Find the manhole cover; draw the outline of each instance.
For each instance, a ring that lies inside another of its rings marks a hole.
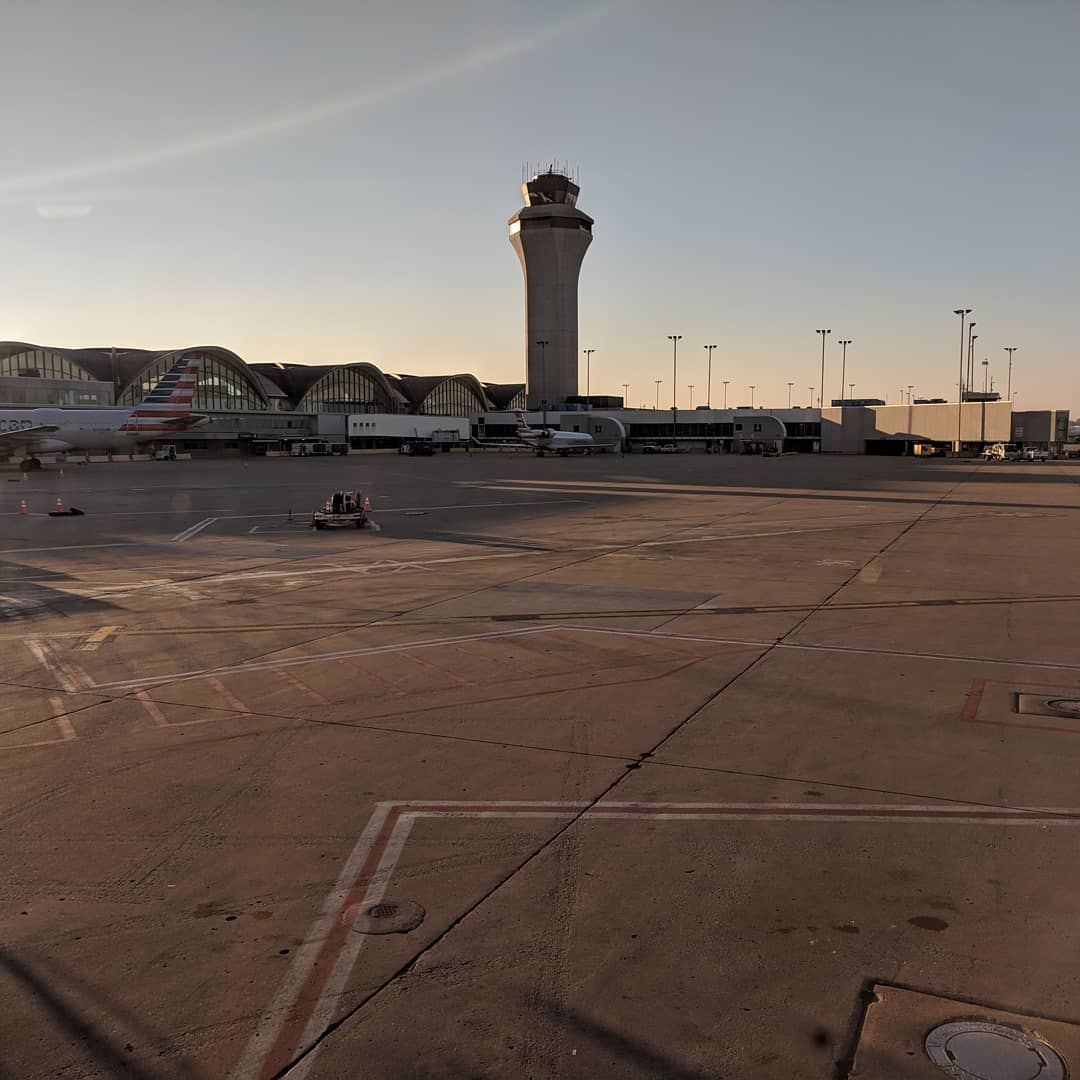
[[[999,1024],[975,1021],[949,1022],[934,1028],[926,1038],[925,1049],[929,1059],[954,1080],[1066,1080],[1065,1062],[1053,1048],[1041,1040],[1019,1029]]]
[[[1080,699],[1070,698],[1056,698],[1047,700],[1047,705],[1059,712],[1069,716],[1080,718]]]
[[[426,914],[424,908],[413,900],[403,900],[395,902],[380,902],[359,910],[352,921],[351,929],[358,933],[374,935],[398,933],[407,933],[420,925]],[[347,911],[346,917],[352,913]]]

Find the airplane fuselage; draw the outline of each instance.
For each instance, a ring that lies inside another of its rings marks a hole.
[[[162,437],[161,431],[120,430],[131,418],[131,410],[126,408],[97,410],[54,408],[0,410],[0,434],[23,431],[44,426],[55,427],[59,430],[45,433],[33,439],[33,452],[38,453],[51,453],[75,450],[112,450],[124,449]]]

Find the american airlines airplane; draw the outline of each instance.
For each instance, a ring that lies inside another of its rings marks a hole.
[[[0,460],[20,451],[26,455],[21,464],[23,470],[41,468],[38,453],[126,449],[207,423],[208,417],[191,413],[192,401],[203,357],[201,353],[189,353],[179,358],[142,402],[129,413],[119,409],[97,410],[62,408],[0,409]]]
[[[574,432],[565,432],[549,428],[530,428],[522,411],[515,412],[517,420],[517,434],[519,438],[534,449],[537,456],[542,456],[547,450],[565,457],[570,453],[591,453],[595,441],[590,434]]]

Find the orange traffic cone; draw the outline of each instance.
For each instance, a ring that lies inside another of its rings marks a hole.
[[[369,497],[365,496],[363,506],[363,510],[366,514],[372,512],[372,508]]]
[[[59,470],[59,478],[62,479],[64,478],[64,470],[62,465]]]
[[[59,495],[56,500],[55,513],[63,513],[63,508],[62,501]]]
[[[26,500],[22,498],[19,511],[20,515],[28,515],[28,510]]]

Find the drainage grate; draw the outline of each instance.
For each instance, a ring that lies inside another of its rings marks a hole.
[[[351,929],[356,933],[379,935],[399,933],[407,933],[419,926],[425,917],[425,910],[419,903],[406,899],[395,902],[381,902],[373,904],[353,915],[354,908],[348,910],[346,918],[351,921]]]
[[[928,1058],[953,1080],[1065,1080],[1067,1074],[1064,1060],[1049,1044],[1022,1030],[1004,1025],[977,1021],[959,1021],[939,1025],[928,1034],[924,1045]]]
[[[1080,698],[1041,695],[1039,694],[1017,693],[1015,697],[1016,713],[1027,715],[1048,716],[1080,720]]]

